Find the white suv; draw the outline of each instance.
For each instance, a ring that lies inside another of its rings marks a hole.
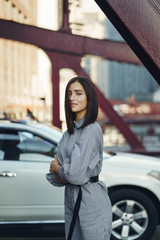
[[[51,128],[45,125],[39,123],[33,124],[26,124],[10,122],[0,122],[0,224],[36,222],[50,222],[55,223],[64,222],[64,208],[63,204],[64,198],[64,188],[53,187],[46,179],[46,173],[48,172],[50,163],[56,151],[56,146],[62,135],[62,133],[55,128]],[[126,239],[129,240],[145,240],[150,238],[153,234],[160,218],[160,159],[156,158],[133,154],[125,153],[104,153],[104,159],[102,171],[99,178],[107,184],[113,208],[113,213],[112,240]]]

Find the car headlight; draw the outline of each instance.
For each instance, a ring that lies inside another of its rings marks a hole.
[[[160,172],[155,170],[152,170],[152,171],[148,173],[148,175],[157,179],[160,180]]]

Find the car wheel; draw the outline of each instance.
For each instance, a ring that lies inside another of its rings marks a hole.
[[[113,219],[112,226],[112,233],[111,240],[143,240],[150,239],[154,232],[158,223],[158,215],[155,207],[153,203],[148,196],[141,192],[136,190],[130,189],[120,189],[110,193],[110,197],[112,204]]]

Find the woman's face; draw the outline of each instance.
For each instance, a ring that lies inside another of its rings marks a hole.
[[[85,91],[82,85],[78,82],[73,82],[69,87],[68,96],[69,94],[70,105],[72,112],[75,112],[76,114],[76,121],[79,120],[86,114],[87,110],[87,96]]]

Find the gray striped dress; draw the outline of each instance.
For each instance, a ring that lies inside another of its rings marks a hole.
[[[75,240],[110,240],[112,219],[111,204],[108,195],[107,189],[105,184],[101,181],[93,183],[87,183],[90,178],[91,177],[99,175],[101,170],[102,165],[103,145],[103,136],[101,128],[97,122],[89,125],[83,129],[79,129],[82,125],[84,121],[83,117],[79,122],[75,122],[75,126],[74,133],[71,135],[66,131],[63,135],[58,145],[57,152],[57,156],[61,166],[59,173],[60,177],[68,182],[65,186],[65,228],[66,240],[68,235],[70,225],[72,218],[74,206],[76,201],[79,189],[77,185],[81,185],[82,191],[82,199],[78,219],[77,219],[72,239]],[[54,185],[61,186],[62,184],[58,183],[54,178]]]

